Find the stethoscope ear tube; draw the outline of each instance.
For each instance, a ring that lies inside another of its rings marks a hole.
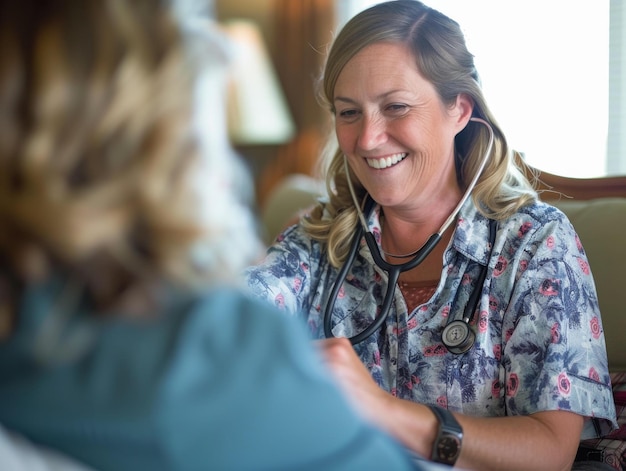
[[[400,264],[391,264],[384,260],[373,235],[367,228],[363,212],[369,215],[375,204],[374,200],[368,195],[362,212],[357,201],[350,177],[350,172],[345,154],[344,159],[347,182],[359,216],[360,222],[354,235],[347,258],[336,279],[327,302],[324,314],[324,333],[327,338],[334,337],[331,324],[332,313],[339,291],[356,256],[362,236],[364,236],[374,261],[380,268],[388,273],[388,284],[386,294],[379,314],[371,325],[358,334],[349,339],[353,345],[366,339],[382,326],[388,315],[394,296],[394,292],[400,273],[418,266],[429,254],[441,239],[442,234],[452,223],[458,212],[470,195],[490,156],[495,134],[490,124],[481,118],[473,117],[469,121],[479,122],[488,128],[489,140],[485,153],[478,169],[463,196],[437,233],[433,234],[408,262]],[[456,341],[461,330],[466,330],[473,334],[469,328],[469,323],[480,299],[481,287],[485,278],[485,274],[481,274],[481,280],[478,286],[477,293],[472,293],[470,301],[464,312],[464,320],[451,322],[444,328],[444,333],[452,332]],[[455,353],[462,353],[473,346],[473,340],[469,334],[465,337],[470,345],[466,347],[466,341],[460,346],[448,348]],[[495,232],[490,221],[490,233],[493,249],[493,240],[495,236]]]
[[[384,302],[378,315],[372,323],[368,327],[358,334],[349,338],[352,345],[358,344],[369,337],[380,328],[385,321],[389,314],[392,301],[393,301],[396,284],[399,278],[400,270],[394,269],[396,270],[389,271],[389,276],[386,293],[384,298]],[[366,233],[365,236],[367,240],[368,235],[371,236],[371,233]]]
[[[436,233],[431,236],[410,261],[400,264],[389,264],[382,256],[372,232],[365,232],[363,228],[359,226],[352,241],[348,257],[338,275],[326,306],[324,318],[324,333],[327,338],[333,338],[331,319],[334,306],[339,290],[356,255],[361,238],[364,236],[370,252],[376,265],[388,273],[387,289],[379,315],[375,319],[366,329],[354,336],[349,338],[350,342],[354,345],[366,339],[379,329],[385,321],[389,313],[396,286],[400,273],[411,269],[420,264],[436,246],[441,239],[441,234]],[[372,208],[375,204],[368,195],[367,209]]]
[[[341,286],[349,270],[352,265],[358,251],[358,247],[360,243],[364,230],[361,225],[357,225],[357,230],[352,240],[347,258],[338,274],[327,302],[323,321],[325,338],[334,338],[332,331],[331,321],[332,313]]]
[[[441,239],[441,233],[433,233],[426,242],[414,255],[410,261],[400,264],[391,264],[384,259],[371,232],[365,232],[365,237],[368,247],[377,266],[385,271],[389,272],[390,278],[392,272],[397,271],[397,276],[402,272],[407,271],[419,265],[432,251]],[[398,277],[396,276],[396,282]]]

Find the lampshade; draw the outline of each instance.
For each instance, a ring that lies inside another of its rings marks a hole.
[[[227,103],[228,107],[228,129],[231,140],[235,145],[256,145],[284,143],[291,139],[296,131],[281,87],[258,28],[253,22],[244,20],[232,20],[223,25],[226,33],[232,44],[232,72]]]

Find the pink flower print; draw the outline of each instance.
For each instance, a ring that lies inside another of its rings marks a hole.
[[[525,222],[518,230],[518,237],[523,237],[532,227],[532,223],[530,222]]]
[[[592,335],[594,339],[598,339],[600,337],[601,333],[600,322],[598,317],[594,316],[590,321],[590,326]]]
[[[560,281],[553,279],[545,279],[539,287],[539,291],[542,295],[547,296],[555,296],[559,294]]]
[[[600,380],[599,374],[595,369],[594,367],[591,367],[589,371],[589,378],[595,381],[599,382]]]
[[[447,318],[449,314],[450,310],[450,305],[447,305],[443,307],[442,312],[442,317]]]
[[[526,260],[521,260],[519,264],[520,269],[522,272],[526,270],[528,266],[528,261]]]
[[[309,270],[309,265],[303,262],[300,265],[301,270],[302,270],[306,272],[310,271]]]
[[[555,241],[553,236],[548,236],[546,240],[546,245],[550,250],[554,249],[555,245]]]
[[[447,350],[441,343],[437,345],[425,347],[423,352],[424,356],[429,357],[433,356],[444,355],[447,351]]]
[[[508,380],[506,388],[506,392],[507,396],[512,397],[516,396],[517,391],[519,386],[519,379],[516,373],[511,373]]]
[[[559,342],[560,338],[560,326],[558,323],[554,323],[551,328],[551,342],[555,344]]]
[[[296,293],[300,291],[302,285],[302,281],[301,278],[295,278],[293,282],[293,288]]]
[[[372,231],[373,234],[376,241],[376,242],[380,244],[381,238],[381,232],[379,228],[378,227],[374,227]]]
[[[436,404],[441,407],[443,408],[447,408],[447,397],[445,396],[439,396],[436,400]]]
[[[413,382],[411,381],[407,381],[405,385],[407,389],[412,390],[413,388]]]
[[[341,299],[345,297],[345,290],[343,286],[344,285],[342,285],[339,290],[337,295],[338,299]]]
[[[380,273],[376,272],[374,274],[374,280],[376,283],[380,283],[381,279],[382,279]]]
[[[415,375],[412,375],[411,377],[412,383],[416,385],[420,383],[421,382],[420,378]]]
[[[447,349],[442,345],[444,344],[440,344],[435,346],[434,353],[436,355],[444,355],[447,353]]]
[[[487,331],[488,321],[488,315],[487,311],[481,311],[479,317],[478,326],[479,332],[484,333]]]
[[[589,275],[590,274],[590,270],[588,262],[582,258],[578,258],[577,260],[580,267],[582,271],[585,275]]]
[[[497,298],[491,295],[489,297],[489,308],[493,311],[497,311],[498,307],[498,303]]]
[[[505,340],[508,341],[512,337],[514,330],[513,328],[509,328],[511,329],[507,329],[507,331],[505,333]]]
[[[501,358],[501,351],[502,349],[501,344],[495,344],[493,347],[494,358],[499,361]]]
[[[501,385],[499,380],[494,380],[492,384],[492,385],[491,391],[492,397],[499,397],[500,395],[501,389]]]
[[[578,252],[583,252],[583,247],[578,235],[576,233],[575,237],[575,241],[577,248],[580,251]]]
[[[407,328],[409,329],[413,329],[418,326],[417,318],[415,317],[413,317],[407,321]]]
[[[395,388],[392,388],[390,392],[393,397],[397,397],[397,388],[393,387]]]
[[[278,308],[283,309],[285,306],[285,302],[284,297],[282,293],[280,293],[275,296],[274,301],[275,304]]]
[[[499,257],[494,269],[493,275],[496,277],[500,276],[506,269],[508,265],[507,261],[504,257],[500,256]]]
[[[461,283],[463,285],[468,285],[470,282],[471,284],[471,279],[469,275],[467,273],[463,275]]]
[[[380,359],[381,361],[380,352],[377,350],[374,354],[374,363],[375,365],[379,365],[381,364]]]
[[[563,372],[559,374],[558,379],[558,386],[559,392],[565,395],[569,395],[571,387],[570,381],[565,372]]]

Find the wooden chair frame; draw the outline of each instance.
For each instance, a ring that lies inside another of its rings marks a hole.
[[[521,166],[524,172],[544,201],[569,199],[580,200],[586,200],[609,197],[626,197],[626,175],[605,177],[585,178],[578,178],[562,176],[540,170],[521,161]]]

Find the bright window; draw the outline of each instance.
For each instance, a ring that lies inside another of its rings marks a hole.
[[[609,128],[609,115],[624,116],[624,106],[609,108],[609,25],[621,35],[624,15],[617,1],[612,7],[610,0],[596,0],[592,2],[565,0],[527,0],[523,2],[504,2],[500,0],[431,0],[426,3],[456,20],[464,31],[469,50],[473,53],[488,103],[507,136],[512,147],[524,153],[529,163],[545,171],[575,177],[594,177],[612,173],[626,173],[626,154],[620,141],[626,133],[618,120]],[[338,15],[342,24],[352,15],[381,0],[338,0]],[[620,79],[623,75],[619,67],[613,67],[611,75],[613,97],[624,95]],[[615,58],[614,49],[610,60],[620,62],[623,51]]]

